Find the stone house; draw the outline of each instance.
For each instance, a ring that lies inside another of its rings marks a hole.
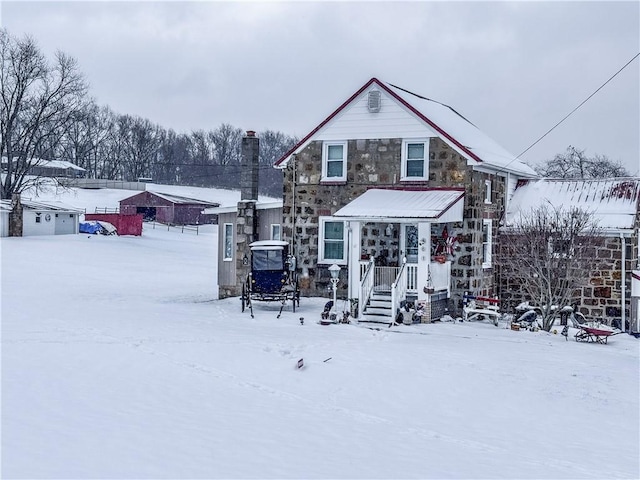
[[[340,299],[358,305],[358,313],[368,315],[394,313],[403,299],[418,300],[437,318],[448,310],[454,314],[460,311],[464,294],[494,295],[496,291],[492,261],[493,240],[498,223],[519,180],[537,178],[535,171],[509,153],[451,107],[373,77],[274,164],[284,172],[282,236],[289,242],[297,259],[303,295],[326,295],[330,282],[328,267],[335,264],[341,267],[338,289]]]
[[[579,310],[589,319],[603,320],[610,324],[616,324],[625,328],[629,325],[632,332],[639,332],[637,306],[632,309],[632,281],[634,269],[640,269],[639,258],[640,200],[640,178],[608,178],[593,180],[575,180],[543,179],[519,182],[507,209],[504,222],[505,234],[518,217],[545,204],[554,207],[577,207],[590,213],[598,228],[598,238],[593,239],[595,257],[599,264],[596,271],[585,272],[586,284],[575,293],[574,302],[579,306]],[[503,279],[498,271],[499,292],[501,300],[514,304],[533,299],[524,298],[519,288],[510,285],[506,274]]]

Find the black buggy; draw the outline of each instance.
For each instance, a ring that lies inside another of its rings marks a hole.
[[[291,300],[294,313],[300,297],[295,258],[288,254],[288,243],[284,241],[274,240],[255,241],[249,245],[251,252],[251,268],[246,280],[243,284],[242,289],[241,303],[243,313],[248,306],[253,319],[253,310],[252,305],[253,301],[262,301],[269,302],[278,301],[282,303],[280,310],[277,317],[279,318],[287,301]]]

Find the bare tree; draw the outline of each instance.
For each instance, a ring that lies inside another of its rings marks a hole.
[[[119,126],[120,134],[124,139],[123,176],[125,180],[135,180],[141,177],[148,177],[152,170],[153,165],[156,163],[159,151],[161,135],[161,129],[146,119],[125,115],[119,118]]]
[[[621,177],[630,176],[625,167],[619,162],[614,161],[603,155],[596,155],[593,157],[588,157],[584,150],[580,150],[570,145],[565,152],[557,155],[536,168],[537,172],[544,177],[553,178],[576,179],[593,179],[611,177]]]
[[[260,143],[259,160],[261,164],[272,165],[299,140],[295,137],[291,137],[279,131],[266,130],[259,133]]]
[[[210,141],[213,146],[213,153],[214,163],[221,165],[240,165],[241,153],[242,130],[229,124],[223,124],[215,130],[209,133]]]
[[[498,262],[503,283],[509,288],[519,288],[526,298],[541,308],[544,329],[550,331],[556,313],[564,307],[572,305],[577,290],[586,284],[597,266],[598,261],[594,252],[599,232],[591,213],[574,207],[566,209],[549,205],[543,205],[523,215],[512,225],[504,227],[499,237]]]
[[[39,162],[39,154],[54,147],[73,122],[75,113],[83,108],[87,87],[74,59],[60,52],[56,53],[54,62],[49,63],[39,49],[34,40],[29,37],[18,39],[10,35],[4,28],[0,34],[0,154],[7,160],[2,164],[6,174],[1,181],[0,197],[6,199],[30,186],[40,184],[39,178],[28,176],[30,168]]]

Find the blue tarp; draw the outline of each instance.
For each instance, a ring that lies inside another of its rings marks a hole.
[[[96,221],[86,221],[79,223],[79,232],[81,233],[98,234],[102,233],[103,227]]]

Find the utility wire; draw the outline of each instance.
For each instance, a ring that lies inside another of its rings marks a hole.
[[[525,153],[538,143],[576,111],[583,105],[614,78],[620,73],[631,63],[640,55],[640,53],[638,53],[633,57],[622,67],[605,82],[583,101],[561,120],[545,133],[538,139],[521,153],[515,157],[514,161],[521,157]]]

